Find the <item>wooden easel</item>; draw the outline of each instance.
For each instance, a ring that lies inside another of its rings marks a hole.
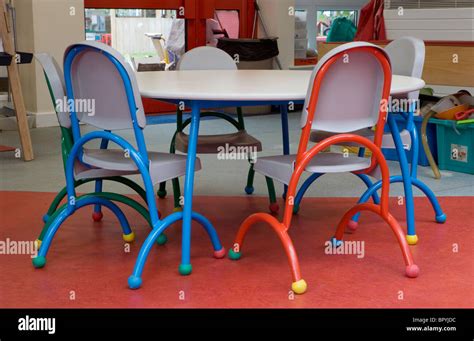
[[[9,66],[7,66],[9,79],[13,101],[15,109],[22,150],[22,156],[25,161],[29,161],[34,159],[32,144],[23,97],[20,81],[20,77],[15,56],[16,52],[14,46],[11,26],[8,13],[6,7],[5,0],[0,0],[0,30],[4,51],[14,57]]]

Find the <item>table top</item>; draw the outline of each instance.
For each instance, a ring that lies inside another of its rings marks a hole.
[[[214,70],[212,71],[179,71],[151,72],[137,72],[136,76],[141,95],[145,97],[159,99],[186,100],[227,101],[296,101],[305,99],[310,78],[312,71],[284,70]],[[423,80],[411,77],[394,75],[392,79],[391,94],[402,94],[421,89],[426,84]]]

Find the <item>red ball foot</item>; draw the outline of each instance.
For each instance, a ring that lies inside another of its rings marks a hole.
[[[92,217],[93,221],[98,222],[100,222],[102,220],[103,216],[102,212],[93,212]]]
[[[269,209],[272,214],[277,214],[279,211],[279,207],[278,203],[272,203],[269,205]]]
[[[410,278],[414,278],[418,277],[419,273],[419,267],[415,264],[413,264],[406,267],[406,276]]]
[[[224,247],[222,247],[222,249],[218,251],[214,251],[214,257],[218,259],[224,258],[226,254],[226,251]]]
[[[355,232],[357,230],[358,226],[358,222],[351,220],[350,220],[347,225],[348,232]]]

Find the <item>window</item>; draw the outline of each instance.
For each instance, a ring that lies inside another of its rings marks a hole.
[[[326,37],[328,33],[332,23],[335,18],[343,16],[349,19],[353,22],[355,26],[357,26],[358,18],[358,10],[322,10],[317,12],[317,36],[322,38]]]
[[[155,18],[156,16],[156,12],[155,10],[137,9],[117,9],[116,12],[116,17],[138,17]]]
[[[166,49],[165,45],[168,41],[174,20],[185,20],[183,19],[176,19],[176,10],[146,9],[103,9],[85,8],[85,32],[87,40],[100,41],[111,46],[117,50],[129,60],[133,62],[138,61],[145,63],[155,63],[164,59],[163,55],[163,51],[160,51],[160,44]],[[155,38],[161,35],[165,40],[158,42]],[[182,40],[184,45],[184,29]]]

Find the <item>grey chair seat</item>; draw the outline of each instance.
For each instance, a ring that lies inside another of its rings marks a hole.
[[[77,161],[75,167],[75,174],[77,179],[95,178],[99,178],[122,175],[140,174],[140,173],[132,158],[122,150],[118,149],[88,149],[84,148],[83,161],[86,164]],[[149,168],[151,179],[154,184],[185,175],[186,161],[186,156],[166,153],[152,152],[148,152],[148,155],[150,163]],[[201,163],[199,158],[196,158],[195,167],[195,171],[201,170]]]
[[[325,139],[335,135],[335,133],[328,132],[316,130],[311,132],[310,139],[311,142],[320,142]],[[384,133],[382,141],[382,148],[392,149],[396,148],[391,133]],[[362,129],[349,133],[366,137],[373,142],[374,136],[374,131],[370,129]],[[411,140],[409,132],[405,129],[400,132],[400,136],[404,145],[406,149],[410,149],[411,145]],[[347,146],[356,147],[360,147],[360,145],[356,143],[351,142],[343,143],[343,145]]]
[[[357,155],[351,154],[345,155],[341,153],[320,153],[314,156],[306,168],[305,171],[313,173],[330,173],[349,172],[361,170],[369,168],[371,162],[371,158],[359,157]],[[294,170],[294,166],[296,159],[296,155],[278,155],[280,156],[259,157],[254,165],[255,171],[265,176],[269,177],[288,185]]]

